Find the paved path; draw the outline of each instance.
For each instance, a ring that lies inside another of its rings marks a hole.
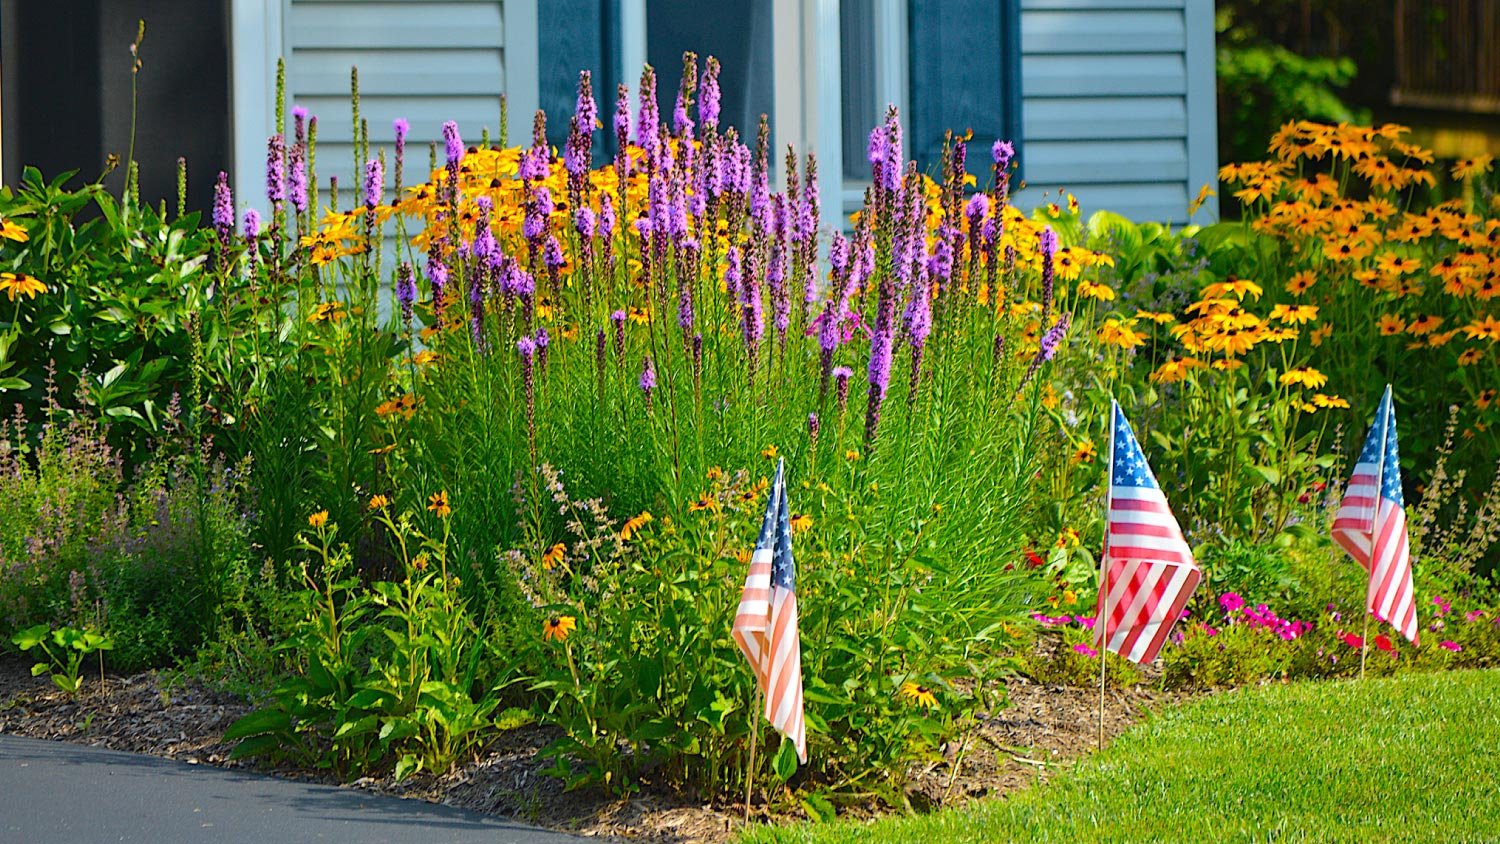
[[[439,844],[562,844],[580,839],[424,801],[381,796],[355,790],[296,782],[257,774],[65,743],[0,735],[0,842],[20,844],[90,844],[94,842],[270,842],[280,844],[311,841],[332,842]]]

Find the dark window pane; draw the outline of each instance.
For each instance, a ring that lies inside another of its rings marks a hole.
[[[869,166],[866,160],[866,147],[869,131],[883,118],[883,104],[877,102],[876,86],[877,74],[877,59],[875,44],[874,0],[843,0],[840,11],[842,136],[844,177],[848,179],[869,179]]]
[[[771,115],[773,103],[773,57],[771,0],[725,0],[708,4],[699,0],[649,0],[647,11],[647,57],[657,71],[659,99],[663,121],[669,121],[680,79],[682,53],[691,49],[702,59],[713,54],[721,64],[721,123],[737,126],[743,138],[752,143],[761,113]],[[639,68],[626,70],[633,91],[638,84]]]

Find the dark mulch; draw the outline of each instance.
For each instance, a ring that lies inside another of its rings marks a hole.
[[[743,826],[743,804],[697,802],[680,793],[648,787],[629,799],[612,798],[596,790],[564,791],[559,781],[539,773],[545,766],[537,754],[556,734],[546,728],[528,727],[503,734],[475,759],[442,776],[416,776],[398,784],[389,778],[360,779],[355,787],[453,805],[610,840],[657,842],[728,841]],[[206,764],[244,768],[249,763],[227,760],[231,746],[222,740],[224,729],[251,708],[240,698],[210,690],[190,679],[167,684],[157,672],[107,678],[102,688],[96,675],[88,679],[78,700],[70,699],[46,679],[29,677],[30,661],[0,656],[0,733],[61,740]],[[1001,795],[1032,785],[1095,749],[1098,738],[1098,690],[1040,684],[1020,676],[1007,683],[1008,708],[980,718],[977,730],[910,774],[907,796],[915,808],[926,810]],[[1104,732],[1110,739],[1151,713],[1186,696],[1139,686],[1109,690]],[[751,812],[758,822],[784,822],[797,816],[786,800],[767,805],[758,797]],[[313,772],[287,770],[276,773],[301,779],[326,779]],[[860,816],[879,813],[875,806],[848,810]]]

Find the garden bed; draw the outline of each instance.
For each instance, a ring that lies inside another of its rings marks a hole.
[[[361,778],[352,785],[376,792],[427,800],[608,839],[672,842],[730,840],[742,827],[742,804],[708,804],[647,784],[630,799],[615,799],[591,788],[567,793],[559,780],[543,775],[538,751],[556,736],[551,729],[531,727],[504,733],[475,759],[440,777],[417,775],[399,783],[389,776]],[[228,759],[232,744],[222,738],[225,729],[251,708],[241,700],[188,681],[169,683],[157,671],[109,678],[102,692],[94,679],[74,701],[42,678],[31,678],[23,660],[0,658],[0,733],[73,742],[223,767],[253,767],[253,763]],[[1097,740],[1097,693],[1091,689],[1041,684],[1020,676],[1007,683],[1010,705],[998,714],[982,716],[982,727],[953,776],[958,746],[945,747],[943,756],[913,771],[907,793],[915,809],[962,805],[974,799],[1003,795],[1031,785],[1094,750]],[[1105,728],[1110,740],[1148,715],[1189,696],[1137,685],[1110,691]],[[768,807],[758,793],[753,813],[761,821],[786,822],[804,813],[780,797]],[[326,781],[318,772],[278,768],[276,775]],[[880,812],[875,806],[849,806],[845,812],[852,817],[872,817]]]

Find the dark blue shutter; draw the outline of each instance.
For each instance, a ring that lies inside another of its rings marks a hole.
[[[590,69],[601,121],[606,124],[606,131],[596,134],[594,151],[596,162],[613,148],[612,130],[608,129],[614,105],[616,80],[614,39],[618,0],[547,0],[538,3],[539,105],[547,113],[549,142],[561,149],[567,137],[568,123],[574,112],[579,71]],[[525,136],[508,138],[512,146],[529,144],[531,116],[511,116],[511,125],[527,127]]]
[[[909,0],[909,150],[924,170],[931,173],[940,160],[944,133],[951,129],[956,135],[972,129],[975,136],[970,144],[970,172],[982,173],[987,166],[989,146],[999,137],[1020,143],[1020,77],[1019,0]]]

